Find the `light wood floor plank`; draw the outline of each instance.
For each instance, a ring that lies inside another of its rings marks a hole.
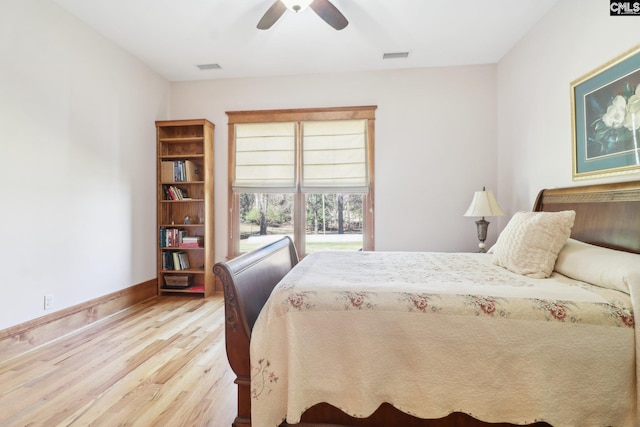
[[[224,340],[224,308],[222,294],[205,299],[177,296],[165,296],[139,304],[82,330],[21,356],[0,364],[0,426],[157,426],[197,426],[230,427],[235,415],[236,402],[235,377],[227,363]]]

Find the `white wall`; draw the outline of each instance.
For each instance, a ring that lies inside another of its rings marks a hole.
[[[2,196],[0,203],[1,244],[0,249],[0,330],[44,315],[43,300],[45,294],[54,294],[56,311],[155,278],[155,120],[167,118],[168,82],[135,59],[110,43],[52,2],[37,0],[3,0],[0,5],[0,145]]]
[[[226,257],[227,203],[227,111],[266,109],[376,105],[375,178],[376,193],[375,220],[376,250],[401,250],[474,251],[477,247],[475,219],[462,217],[469,204],[474,191],[485,185],[494,190],[497,182],[496,65],[478,66],[338,74],[329,74],[257,79],[221,80],[171,83],[171,119],[206,118],[215,123],[216,231],[216,257],[218,261]],[[495,241],[495,228],[490,226],[488,243]]]
[[[498,167],[498,187],[504,209],[509,214],[530,208],[538,191],[543,188],[573,186],[640,179],[640,175],[634,174],[606,178],[572,181],[570,83],[604,64],[640,43],[640,17],[609,17],[608,2],[600,0],[561,0],[498,65]]]

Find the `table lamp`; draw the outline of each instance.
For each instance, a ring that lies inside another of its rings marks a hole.
[[[496,216],[503,216],[504,214],[491,191],[485,191],[485,187],[483,187],[482,191],[475,191],[471,204],[463,216],[470,217],[482,217],[480,220],[476,221],[477,229],[477,233],[479,241],[479,252],[486,253],[485,241],[486,239],[489,222],[485,220],[485,217]]]

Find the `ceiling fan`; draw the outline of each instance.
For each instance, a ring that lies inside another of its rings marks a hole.
[[[265,30],[271,28],[275,23],[284,13],[288,9],[297,12],[309,7],[322,19],[336,30],[341,30],[348,25],[348,21],[340,11],[328,0],[276,0],[263,16],[257,25],[257,29]]]

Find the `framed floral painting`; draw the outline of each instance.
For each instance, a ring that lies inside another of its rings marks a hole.
[[[571,83],[573,163],[573,180],[582,179],[627,173],[640,172],[640,45],[599,68]]]

